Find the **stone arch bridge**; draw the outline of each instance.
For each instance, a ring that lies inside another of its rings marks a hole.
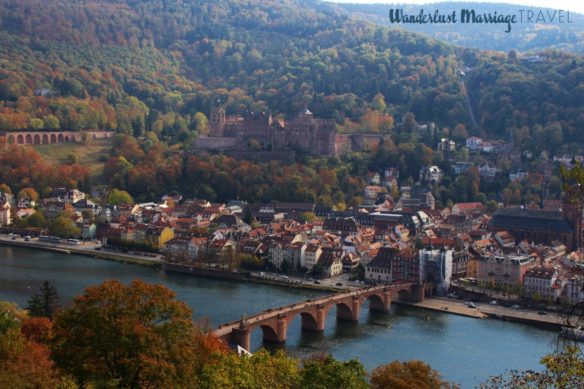
[[[57,144],[64,143],[77,143],[82,141],[82,132],[76,131],[7,131],[0,135],[5,138],[6,143],[10,144],[29,145]],[[89,139],[106,139],[112,137],[114,133],[111,131],[88,131],[86,133]]]
[[[308,300],[295,304],[267,310],[255,315],[246,317],[239,320],[221,325],[212,333],[229,344],[238,345],[249,351],[251,346],[251,334],[255,328],[261,328],[264,340],[275,342],[284,343],[287,337],[287,326],[299,315],[301,319],[301,329],[312,331],[325,331],[325,320],[330,310],[336,306],[336,317],[340,320],[358,321],[362,304],[369,299],[369,309],[375,311],[388,311],[392,300],[419,302],[423,301],[425,294],[425,284],[407,284],[374,286],[357,290],[353,290],[336,294]]]

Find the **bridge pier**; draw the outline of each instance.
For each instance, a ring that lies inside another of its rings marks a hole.
[[[391,298],[391,293],[388,289],[383,291],[381,298],[371,298],[369,301],[369,307],[370,311],[387,312],[390,310]]]
[[[281,343],[285,343],[286,342],[287,334],[287,315],[283,314],[285,315],[280,315],[278,316],[277,325],[277,342]]]
[[[238,345],[242,347],[247,351],[251,351],[251,329],[248,327],[242,327],[238,328],[234,328],[231,333],[231,343]]]
[[[276,319],[275,323],[273,322],[261,326],[263,335],[263,340],[271,342],[282,343],[286,343],[287,331],[287,314],[279,314]]]
[[[325,324],[326,312],[324,305],[320,304],[316,308],[316,314],[314,315],[307,313],[301,315],[301,327],[303,330],[323,332],[325,328]]]
[[[425,297],[425,285],[423,284],[413,284],[411,288],[411,294],[412,302],[420,302],[424,301]]]

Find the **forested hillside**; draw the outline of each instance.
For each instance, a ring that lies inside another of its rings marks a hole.
[[[131,1],[104,2],[63,0],[47,2],[39,0],[1,0],[0,5],[1,46],[0,97],[5,106],[0,117],[0,129],[28,128],[32,118],[45,119],[44,127],[54,126],[46,116],[55,115],[61,127],[70,129],[111,128],[136,135],[152,130],[162,137],[178,136],[181,141],[189,139],[199,130],[193,116],[198,112],[206,113],[217,100],[225,104],[229,113],[251,110],[272,110],[275,114],[291,115],[307,104],[317,116],[335,118],[341,124],[346,117],[357,121],[366,111],[377,93],[387,96],[393,110],[400,112],[433,102],[430,109],[420,110],[419,119],[463,123],[467,118],[454,74],[457,65],[451,49],[430,39],[350,20],[334,8],[314,2],[232,1],[205,1],[178,3],[174,1]],[[37,89],[48,89],[52,98],[35,98]]]
[[[198,133],[206,131],[206,121],[197,112],[206,114],[217,100],[226,105],[228,113],[241,113],[247,110],[268,110],[285,117],[292,115],[307,104],[318,117],[333,118],[350,128],[348,120],[368,126],[372,110],[380,110],[376,96],[385,98],[381,110],[398,118],[410,110],[419,121],[434,121],[441,127],[462,123],[471,127],[457,70],[464,64],[475,68],[468,76],[470,98],[481,128],[488,135],[505,136],[510,126],[529,126],[559,124],[562,128],[562,137],[570,137],[578,126],[577,118],[584,112],[575,102],[581,101],[582,59],[576,56],[548,54],[541,65],[468,50],[455,49],[426,37],[349,18],[346,12],[334,5],[313,1],[215,1],[125,0],[96,2],[89,0],[0,0],[0,123],[0,130],[56,127],[75,130],[100,128],[113,129],[136,136],[152,131],[163,140],[189,143]],[[522,120],[511,120],[509,112]]]
[[[339,6],[313,1],[217,1],[123,0],[113,1],[71,0],[0,0],[0,130],[57,129],[77,130],[108,129],[120,132],[109,155],[99,156],[104,166],[103,182],[129,191],[142,200],[175,188],[187,194],[221,200],[237,197],[253,200],[317,201],[323,204],[358,204],[366,170],[381,171],[388,166],[400,166],[402,180],[409,184],[417,179],[421,164],[437,163],[447,172],[451,163],[434,149],[440,136],[449,136],[460,144],[470,134],[513,142],[522,150],[577,153],[584,151],[584,142],[578,131],[584,126],[584,60],[579,55],[546,50],[530,61],[520,53],[455,48],[425,36],[353,19]],[[287,119],[306,105],[319,117],[336,119],[339,131],[389,132],[392,140],[370,153],[326,161],[303,159],[295,166],[284,169],[282,164],[240,164],[223,156],[186,158],[179,150],[189,147],[197,136],[208,131],[207,113],[219,101],[231,114],[261,109]],[[89,187],[88,172],[73,164],[77,172],[69,182],[60,174],[38,181],[32,176],[41,171],[67,171],[67,167],[37,166],[42,160],[31,152],[33,163],[28,170],[21,168],[11,147],[1,153],[6,166],[0,178],[20,189],[33,185],[40,191],[56,185]],[[481,187],[475,177],[462,176],[444,183],[444,190],[435,190],[439,202],[473,200],[483,192],[495,199],[500,187]],[[415,122],[434,121],[438,130],[433,134],[415,131]],[[244,178],[251,172],[257,176],[254,182]],[[469,106],[476,117],[476,126],[471,120]],[[281,189],[273,189],[278,177]]]

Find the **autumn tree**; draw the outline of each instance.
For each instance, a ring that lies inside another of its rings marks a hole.
[[[280,351],[272,355],[267,350],[261,350],[250,356],[239,357],[236,353],[228,353],[223,355],[216,364],[209,364],[203,371],[200,387],[207,389],[222,388],[227,389],[250,388],[260,388],[283,389],[298,387],[300,379],[300,367],[298,361]]]
[[[55,367],[50,358],[49,349],[36,339],[42,340],[47,338],[42,334],[46,323],[38,325],[26,318],[26,312],[21,310],[13,303],[0,302],[0,388],[71,388],[75,387],[70,379],[61,375]]]
[[[120,387],[163,387],[174,386],[173,382],[179,379],[181,360],[181,346],[191,338],[194,328],[191,318],[191,310],[183,303],[175,300],[175,293],[161,285],[148,284],[136,279],[127,286],[116,280],[111,280],[97,286],[87,288],[81,296],[75,298],[71,306],[55,316],[53,356],[59,366],[74,376],[79,383],[97,382],[115,384]]]
[[[398,389],[423,388],[433,389],[452,388],[452,384],[442,380],[440,374],[424,362],[415,360],[406,362],[396,361],[377,367],[371,373],[371,389],[380,389],[391,388]]]
[[[12,190],[11,189],[7,184],[3,183],[1,184],[0,185],[0,193],[3,193],[12,194]]]
[[[27,200],[35,203],[38,202],[39,198],[39,194],[38,193],[35,189],[30,187],[26,187],[19,191],[17,198],[20,200]]]

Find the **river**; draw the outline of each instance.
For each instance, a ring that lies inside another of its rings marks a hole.
[[[481,320],[407,307],[393,305],[389,313],[370,313],[364,305],[359,323],[336,322],[334,308],[328,315],[324,334],[301,332],[299,316],[288,327],[287,352],[300,357],[316,352],[328,352],[338,359],[359,358],[367,369],[395,360],[419,359],[428,363],[442,374],[445,379],[461,384],[464,388],[476,386],[481,382],[508,369],[539,369],[539,357],[554,350],[556,333],[524,325],[488,319]],[[184,301],[193,309],[195,319],[206,317],[213,325],[238,319],[244,314],[252,314],[268,308],[285,305],[322,294],[316,291],[299,290],[260,284],[199,278],[180,274],[167,274],[150,268],[95,259],[87,257],[0,246],[0,300],[13,301],[24,307],[31,294],[37,291],[46,279],[56,286],[62,301],[66,304],[88,286],[97,284],[107,279],[116,278],[126,283],[136,278],[153,283],[162,283],[175,291],[179,299]],[[256,329],[252,338],[252,350],[262,346],[261,330]]]

